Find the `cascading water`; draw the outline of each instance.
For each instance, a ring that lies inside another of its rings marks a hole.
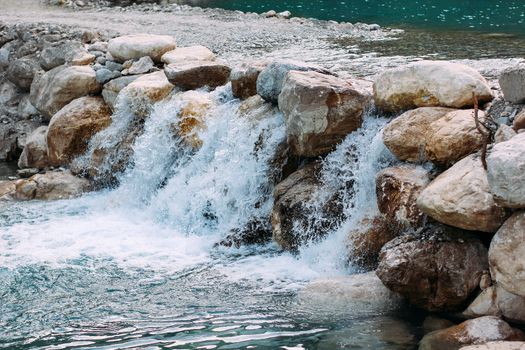
[[[68,201],[0,204],[0,314],[0,347],[14,348],[151,349],[178,348],[235,349],[255,344],[260,348],[329,348],[343,328],[353,333],[374,327],[372,321],[345,317],[345,322],[327,325],[301,309],[294,301],[295,292],[309,281],[320,277],[349,273],[345,263],[345,235],[363,216],[376,211],[374,184],[375,172],[393,161],[381,142],[380,131],[387,120],[368,114],[361,129],[348,136],[337,149],[323,160],[320,178],[321,186],[313,202],[309,203],[311,222],[324,220],[318,209],[323,199],[336,193],[343,206],[343,217],[325,238],[303,246],[298,255],[281,252],[272,244],[242,247],[238,249],[215,246],[221,239],[252,222],[266,223],[272,208],[272,162],[285,136],[284,119],[278,111],[264,106],[248,114],[239,112],[240,102],[232,98],[229,86],[210,93],[201,90],[197,93],[210,97],[213,107],[205,114],[206,128],[200,132],[201,147],[194,150],[174,135],[174,126],[184,104],[178,93],[155,105],[134,141],[128,167],[118,176],[119,188],[101,191]],[[109,149],[130,130],[134,118],[123,104],[113,117],[114,124],[95,137],[89,151],[79,162],[87,162],[102,140]],[[393,348],[374,334],[365,344]],[[360,310],[350,310],[356,317]]]

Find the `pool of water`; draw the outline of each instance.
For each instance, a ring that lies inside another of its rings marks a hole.
[[[448,30],[472,30],[482,32],[503,32],[525,35],[525,2],[518,0],[468,0],[464,1],[442,0],[416,0],[412,1],[400,0],[383,1],[367,0],[320,0],[316,1],[298,0],[289,1],[271,0],[184,0],[185,3],[206,7],[216,7],[234,10],[250,11],[259,13],[273,9],[277,11],[290,10],[294,16],[311,17],[319,19],[353,22],[377,23],[381,25],[396,26],[408,26],[429,29],[438,28]]]

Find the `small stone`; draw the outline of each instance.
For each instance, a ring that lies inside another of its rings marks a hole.
[[[134,62],[132,64],[128,69],[128,74],[132,75],[143,74],[150,72],[154,67],[154,63],[152,59],[148,56],[145,56]]]

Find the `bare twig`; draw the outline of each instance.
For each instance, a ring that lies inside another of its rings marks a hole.
[[[474,114],[475,124],[478,131],[482,137],[481,160],[485,171],[487,168],[487,163],[486,158],[488,146],[491,142],[493,138],[494,134],[494,128],[496,123],[486,116],[484,121],[479,121],[479,109],[477,97],[473,91],[472,95],[474,104]]]

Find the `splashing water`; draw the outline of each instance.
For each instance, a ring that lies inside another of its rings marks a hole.
[[[174,136],[173,127],[184,104],[178,93],[155,105],[131,146],[133,151],[127,168],[117,176],[120,187],[89,194],[77,199],[52,202],[0,203],[0,348],[97,349],[239,348],[255,344],[262,348],[316,348],[330,328],[346,327],[355,333],[361,322],[353,318],[352,323],[318,324],[294,303],[294,294],[307,282],[317,278],[347,272],[343,264],[345,232],[364,214],[375,210],[374,178],[376,172],[390,160],[378,134],[386,120],[370,115],[366,117],[362,128],[349,136],[323,163],[321,174],[322,186],[313,209],[328,195],[338,192],[344,206],[344,220],[323,241],[303,247],[298,256],[281,252],[272,244],[230,249],[214,245],[234,230],[269,217],[273,203],[272,161],[285,137],[283,116],[274,108],[260,118],[260,111],[246,114],[239,112],[240,102],[232,98],[230,86],[211,92],[197,92],[210,98],[214,106],[205,113],[206,128],[198,134],[203,146],[191,149]],[[131,128],[134,116],[124,104],[115,113],[112,125],[94,138],[87,153],[78,162],[87,161],[97,146],[114,147]],[[387,348],[392,343],[369,339],[364,343]]]

